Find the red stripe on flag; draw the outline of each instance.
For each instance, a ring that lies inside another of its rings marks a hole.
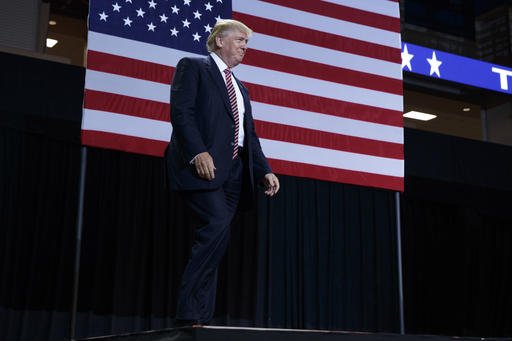
[[[400,177],[389,176],[363,172],[359,171],[353,171],[315,165],[274,159],[268,159],[273,171],[279,174],[317,179],[326,181],[330,181],[354,184],[357,185],[375,187],[399,191],[403,191],[404,187],[404,179]]]
[[[167,84],[170,84],[173,75],[174,69],[168,66],[160,64],[134,59],[90,50],[89,50],[87,57],[87,68],[92,70],[110,73],[150,81]]]
[[[105,132],[86,130],[82,130],[81,135],[82,144],[94,147],[119,150],[134,153],[144,154],[153,156],[162,157],[169,142],[147,139],[136,137]]]
[[[117,113],[133,116],[170,122],[170,105],[166,103],[137,98],[116,94],[87,89],[86,88],[84,96],[84,108],[95,110]]]
[[[257,33],[264,34],[290,40],[350,53],[388,61],[396,63],[401,63],[401,52],[400,48],[394,48],[345,37],[301,27],[276,21],[272,21],[243,13],[233,12],[233,18],[242,21]]]
[[[376,107],[369,106],[311,95],[249,83],[243,83],[249,89],[252,100],[258,102],[308,111],[353,119],[399,127],[403,127],[403,119],[402,112]]]
[[[380,14],[345,6],[316,0],[301,1],[293,0],[262,0],[262,1],[271,3],[282,6],[333,18],[373,27],[379,28],[385,30],[400,33],[400,19]]]
[[[334,66],[286,56],[258,50],[250,50],[244,59],[244,64],[285,72],[312,78],[374,90],[384,92],[402,95],[402,81],[398,79],[394,79],[377,75],[341,68]]]
[[[375,156],[403,160],[403,146],[402,144],[373,140],[310,129],[263,121],[255,120],[255,126],[260,138],[300,144],[328,149]]]

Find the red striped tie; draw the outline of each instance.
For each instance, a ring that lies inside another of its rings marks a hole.
[[[224,70],[226,80],[226,84],[230,103],[235,124],[234,144],[233,155],[234,160],[238,155],[238,149],[239,127],[239,116],[238,112],[237,101],[234,87],[232,81],[231,72],[230,67]]]

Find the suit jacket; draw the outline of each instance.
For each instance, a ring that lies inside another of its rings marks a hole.
[[[166,162],[170,187],[175,190],[203,190],[219,188],[227,178],[231,167],[234,144],[235,126],[226,86],[219,69],[212,57],[202,58],[184,58],[180,60],[176,68],[171,89],[171,121],[173,128],[171,139],[166,151]],[[268,162],[261,149],[260,143],[255,131],[248,91],[240,81],[235,78],[243,97],[245,106],[244,121],[244,128],[245,134],[243,158],[251,189],[255,188],[254,183],[262,179],[264,175],[271,172]],[[200,178],[190,161],[198,154],[205,151],[209,152],[216,167],[215,178],[210,181]]]

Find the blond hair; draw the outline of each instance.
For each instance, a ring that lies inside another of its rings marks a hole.
[[[224,37],[227,32],[234,31],[239,31],[245,33],[249,37],[253,31],[251,29],[241,22],[233,19],[219,19],[215,25],[207,40],[207,44],[206,45],[208,52],[214,52],[217,48],[216,41],[216,37]]]

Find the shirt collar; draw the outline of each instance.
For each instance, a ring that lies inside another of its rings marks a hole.
[[[228,67],[224,61],[214,52],[211,52],[210,55],[213,59],[220,70],[222,74],[224,74],[224,70],[228,68]]]

